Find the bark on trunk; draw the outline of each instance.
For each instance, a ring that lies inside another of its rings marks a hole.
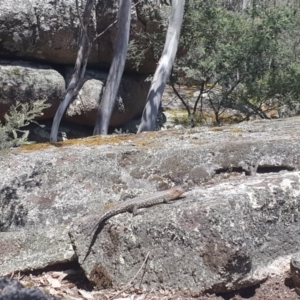
[[[118,92],[121,79],[124,69],[127,52],[129,37],[130,26],[131,16],[131,0],[120,0],[120,4],[119,8],[117,25],[118,27],[113,60],[104,90],[103,96],[98,110],[96,123],[94,130],[94,135],[106,135],[108,130],[110,120],[113,109]]]
[[[164,91],[167,80],[171,72],[172,67],[174,62],[177,50],[183,18],[185,2],[185,0],[172,0],[172,6],[168,29],[165,43],[163,53],[161,57],[157,68],[152,81],[151,87],[148,94],[147,98],[147,102],[142,116],[141,123],[138,129],[138,133],[145,131],[152,131],[155,129],[158,110],[161,102],[162,95]]]
[[[58,131],[59,127],[62,117],[66,110],[69,104],[76,96],[82,87],[84,75],[85,75],[86,66],[92,45],[90,42],[87,32],[87,27],[89,23],[90,18],[92,9],[94,4],[94,0],[88,0],[86,4],[82,19],[81,20],[81,33],[80,46],[77,55],[74,71],[67,89],[65,97],[59,106],[56,112],[53,122],[51,130],[50,138],[50,142],[57,142],[58,136]]]

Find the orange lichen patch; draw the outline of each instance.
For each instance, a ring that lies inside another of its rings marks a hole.
[[[235,128],[228,130],[229,132],[234,133],[241,133],[242,131],[242,129],[240,128]]]
[[[103,206],[103,210],[108,210],[114,207],[115,207],[116,203],[108,203]]]
[[[79,139],[72,139],[64,141],[62,141],[54,143],[39,143],[24,145],[21,146],[21,149],[28,150],[38,150],[52,146],[57,147],[63,147],[77,145],[85,145],[92,146],[106,144],[110,144],[119,143],[123,141],[130,140],[133,138],[133,135],[120,135],[116,136],[109,135],[107,136],[96,136]]]
[[[52,145],[59,146],[66,146],[81,145],[94,146],[106,144],[111,144],[120,143],[124,141],[132,140],[134,136],[135,135],[128,134],[124,135],[116,135],[98,136],[94,136],[81,139],[73,139],[60,142],[54,144]]]
[[[140,134],[136,135],[136,139],[134,141],[136,146],[143,147],[148,147],[151,145],[152,148],[155,144],[161,146],[161,142],[158,141],[157,138],[161,137],[166,133],[162,131],[155,131],[153,132],[147,132]],[[171,135],[171,131],[167,131],[169,132],[169,135]]]
[[[223,131],[223,128],[221,127],[213,127],[209,129],[212,131]]]
[[[49,143],[34,143],[32,144],[25,144],[20,146],[20,149],[25,150],[38,150],[47,148],[52,145]]]
[[[72,146],[93,146],[114,144],[118,144],[126,142],[131,142],[139,146],[145,146],[155,142],[155,138],[160,136],[164,133],[156,131],[154,132],[148,132],[140,134],[132,134],[116,135],[98,136],[94,136],[85,138],[77,139],[72,139],[55,143],[38,143],[23,145],[20,148],[23,150],[38,150],[47,148],[53,146],[58,148]]]

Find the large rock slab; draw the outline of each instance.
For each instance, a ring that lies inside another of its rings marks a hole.
[[[17,57],[20,59],[26,59],[43,61],[48,63],[69,64],[74,64],[77,54],[77,43],[80,32],[80,23],[74,0],[47,0],[43,1],[35,0],[28,0],[20,1],[10,0],[0,2],[0,55],[8,57]],[[92,17],[89,28],[89,33],[92,38],[95,37],[95,32],[100,33],[104,30],[116,20],[119,0],[106,0],[104,1],[99,1],[92,13]],[[98,39],[90,54],[89,64],[108,67],[111,61],[116,30],[116,26],[114,26]],[[131,38],[138,39],[140,44],[147,42],[140,39],[138,33],[149,31],[149,27],[156,23],[137,15],[139,11],[136,6],[132,13],[132,34]],[[139,71],[147,73],[155,71],[156,63],[151,52],[149,50]],[[85,1],[78,1],[81,13],[85,5]],[[144,49],[148,49],[149,45],[145,45]],[[132,68],[129,63],[126,68]],[[155,27],[163,24],[157,24]]]
[[[9,271],[36,268],[34,250],[41,266],[58,262],[78,259],[89,277],[100,287],[104,287],[99,274],[103,274],[107,286],[126,283],[142,264],[146,256],[150,252],[145,268],[144,285],[151,288],[168,287],[178,289],[187,288],[189,293],[196,294],[203,290],[224,291],[255,284],[275,272],[280,273],[289,267],[289,260],[292,253],[299,251],[299,187],[300,145],[297,133],[300,128],[299,116],[291,119],[263,122],[251,122],[218,128],[195,128],[191,130],[174,130],[133,135],[120,135],[68,141],[54,145],[32,145],[0,154],[0,216],[0,244],[5,246],[9,236],[11,241],[30,241],[22,244],[23,250],[9,255],[4,246],[0,247],[1,269]],[[186,198],[169,205],[161,205],[142,210],[136,217],[126,213],[112,217],[103,227],[89,255],[84,259],[91,237],[86,235],[84,242],[82,227],[74,228],[73,221],[95,213],[99,216],[105,208],[113,203],[166,188],[181,183],[187,183],[191,189]],[[49,250],[45,251],[43,239],[37,232],[47,232],[48,228],[53,228]],[[72,240],[65,239],[67,231]],[[27,257],[26,264],[21,262],[23,257]],[[36,236],[36,244],[29,236]],[[257,164],[257,175],[252,172]],[[62,256],[62,251],[67,251],[68,255]],[[28,244],[41,245],[35,248]]]
[[[33,228],[25,230],[21,230],[16,232],[0,232],[0,251],[1,253],[0,262],[1,275],[9,274],[18,271],[16,270],[30,271],[44,268],[53,264],[69,262],[76,259],[67,231],[66,226],[62,225],[52,226],[46,226],[35,229]],[[60,233],[58,238],[58,232]]]
[[[145,288],[170,289],[189,291],[193,296],[205,291],[217,293],[255,285],[272,275],[281,274],[289,270],[289,260],[292,254],[300,249],[299,232],[300,200],[300,172],[288,172],[281,174],[263,175],[246,179],[236,178],[224,183],[196,189],[186,194],[186,199],[178,200],[166,208],[162,205],[143,210],[140,215],[133,217],[127,213],[118,215],[102,226],[93,246],[89,249],[93,235],[88,238],[91,229],[88,224],[95,224],[96,216],[85,216],[77,227],[70,229],[77,256],[89,279],[96,284],[99,289],[126,285],[129,278],[133,278],[140,268],[145,257],[149,254],[147,263],[136,279],[136,288],[142,284]]]
[[[51,106],[42,112],[41,118],[49,118],[53,117],[58,106],[65,92],[65,80],[61,74],[49,66],[30,63],[22,61],[8,61],[0,60],[0,120],[3,121],[5,113],[9,110],[10,106],[16,104],[16,101],[23,103],[31,101],[44,100]]]
[[[21,61],[2,61],[0,63],[0,120],[4,121],[4,116],[8,111],[11,105],[14,105],[18,101],[22,103],[39,100],[44,100],[51,106],[45,110],[39,119],[51,119],[53,118],[60,103],[64,97],[66,84],[70,79],[72,72],[69,68],[61,74],[49,66],[47,66]],[[87,70],[83,86],[77,97],[69,106],[63,118],[74,123],[85,125],[94,126],[99,105],[108,73],[94,70]],[[149,87],[149,82],[145,82],[145,76],[132,74],[123,76],[120,87],[117,100],[111,117],[110,126],[119,126],[125,124],[134,118],[141,115],[144,108]]]

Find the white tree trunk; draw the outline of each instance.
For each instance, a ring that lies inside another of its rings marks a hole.
[[[164,91],[167,80],[171,72],[172,67],[174,62],[177,50],[183,18],[185,2],[185,0],[172,0],[172,5],[166,39],[163,52],[154,75],[150,89],[147,98],[147,102],[145,108],[143,112],[141,123],[138,129],[138,132],[149,131],[154,131],[156,124],[156,119],[158,111],[161,101],[162,95]]]
[[[87,29],[89,22],[91,14],[92,9],[94,4],[94,0],[87,0],[87,1],[81,22],[81,29],[82,31],[80,41],[80,46],[78,50],[77,57],[73,74],[70,82],[67,88],[65,96],[63,100],[60,104],[56,112],[53,122],[51,130],[50,138],[50,142],[57,142],[58,135],[58,131],[61,120],[64,113],[70,103],[76,96],[80,90],[82,86],[88,59],[92,45],[89,40],[87,33]],[[78,2],[75,3],[78,9]]]
[[[246,8],[248,3],[248,0],[243,0],[242,5],[242,10],[243,12]]]
[[[106,135],[107,133],[111,116],[119,88],[119,87],[124,69],[127,52],[129,38],[131,15],[131,0],[120,0],[117,25],[118,27],[113,60],[111,66],[109,73],[100,105],[98,110],[96,123],[94,130],[94,135]]]

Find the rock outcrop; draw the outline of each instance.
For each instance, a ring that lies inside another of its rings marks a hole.
[[[0,61],[0,121],[4,121],[4,116],[10,106],[18,101],[24,102],[39,99],[44,99],[52,106],[43,112],[43,118],[52,119],[60,102],[64,98],[66,84],[70,77],[70,66],[74,66],[78,49],[78,40],[80,33],[80,23],[76,6],[76,1],[70,0],[55,1],[49,0],[45,1],[31,0],[17,1],[12,0],[0,3],[0,56],[7,61]],[[146,77],[156,69],[156,63],[152,50],[143,34],[153,32],[160,26],[164,26],[167,19],[163,17],[159,23],[149,19],[138,4],[132,7],[131,40],[136,40],[139,45],[146,50],[138,71],[133,66],[133,62],[128,60],[125,69],[125,75],[122,81],[117,102],[111,119],[110,126],[121,126],[142,114],[150,84],[145,81]],[[86,77],[86,82],[83,89],[68,110],[63,119],[74,123],[94,126],[102,90],[112,58],[116,31],[116,26],[112,26],[96,40],[90,54],[88,65],[90,69]],[[88,30],[91,39],[115,22],[118,10],[118,0],[97,1],[92,13],[92,17]],[[85,2],[79,1],[79,8],[81,15],[84,8]]]
[[[149,82],[145,82],[146,77],[141,75],[123,75],[119,91],[110,122],[110,126],[116,127],[127,123],[136,117],[140,116],[146,103],[147,94],[149,89]],[[93,126],[95,125],[96,117],[99,105],[103,91],[103,87],[107,78],[107,73],[93,70],[87,70],[85,78],[85,82],[79,94],[73,102],[72,102],[68,108],[64,119],[75,123]],[[71,72],[67,72],[67,79],[68,79]]]
[[[51,106],[44,111],[40,119],[52,119],[54,116],[60,102],[64,97],[66,82],[69,81],[72,73],[70,68],[66,68],[65,72],[60,73],[50,66],[35,64],[22,61],[0,61],[0,120],[4,121],[4,116],[11,106],[18,101],[22,103],[30,101],[44,100]],[[107,78],[107,72],[88,70],[85,77],[83,86],[78,95],[70,105],[67,110],[64,119],[79,124],[94,126],[99,105],[105,82]],[[149,83],[145,82],[145,76],[137,75],[125,75],[122,79],[117,100],[110,123],[111,126],[118,126],[126,123],[141,114],[144,108],[149,87]]]
[[[74,65],[77,54],[77,43],[80,32],[80,23],[76,6],[76,1],[70,0],[46,0],[42,2],[38,0],[28,0],[20,1],[11,0],[0,3],[0,56],[9,58],[13,57],[24,60],[26,59],[44,62],[48,64],[53,64]],[[97,4],[92,12],[92,17],[89,28],[89,33],[93,38],[96,33],[100,33],[103,31],[116,20],[119,0],[106,0],[104,1],[95,1]],[[96,42],[91,52],[89,64],[98,67],[109,67],[112,57],[116,27],[114,26],[99,38]],[[144,50],[149,48],[145,41],[141,41],[139,34],[155,30],[159,25],[144,17],[138,6],[132,10],[132,22],[131,39],[138,39],[140,43],[145,43]],[[148,52],[140,69],[140,72],[147,73],[155,71],[156,63],[150,50]],[[84,9],[85,1],[78,1],[80,12]],[[130,64],[128,64],[126,69],[130,69]]]
[[[298,238],[299,225],[297,221],[298,216],[293,213],[300,210],[300,172],[294,172],[267,176],[263,175],[249,178],[236,178],[207,187],[198,188],[186,194],[186,199],[179,200],[168,206],[158,206],[142,211],[140,215],[133,217],[129,214],[120,214],[101,226],[101,230],[90,252],[88,252],[93,235],[88,236],[91,230],[81,230],[96,222],[98,218],[91,219],[85,216],[80,227],[71,228],[70,233],[79,260],[89,279],[100,289],[125,285],[129,278],[133,278],[140,268],[145,257],[150,254],[144,271],[137,279],[136,289],[142,281],[144,288],[167,289],[179,290],[196,295],[204,291],[222,293],[258,284],[271,275],[279,275],[289,270],[289,261],[292,253],[300,249]]]
[[[40,65],[22,61],[6,61],[0,60],[0,120],[4,122],[4,115],[12,105],[16,104],[16,101],[23,103],[31,101],[44,100],[51,106],[48,109],[44,110],[42,118],[46,118],[47,119],[53,117],[55,113],[60,101],[64,95],[65,89],[65,80],[61,74],[49,66],[44,65]]]
[[[148,254],[148,259],[137,281],[147,288],[180,290],[186,294],[197,295],[204,291],[223,292],[254,285],[275,274],[282,274],[289,270],[291,256],[300,250],[299,232],[300,190],[300,143],[296,133],[299,129],[299,117],[284,120],[252,122],[218,128],[196,128],[189,130],[173,130],[135,135],[123,135],[68,141],[54,145],[45,144],[28,146],[0,155],[0,168],[5,171],[0,174],[0,195],[1,199],[0,220],[0,276],[15,271],[36,269],[62,262],[78,260],[90,281],[99,288],[116,287],[124,284],[135,275]],[[190,187],[185,199],[140,210],[137,216],[125,213],[113,217],[100,226],[100,231],[87,257],[92,237],[82,230],[88,223],[83,215],[99,213],[113,203],[182,183]],[[257,174],[248,170],[257,167]],[[78,225],[81,221],[82,226],[74,227],[74,219]]]

